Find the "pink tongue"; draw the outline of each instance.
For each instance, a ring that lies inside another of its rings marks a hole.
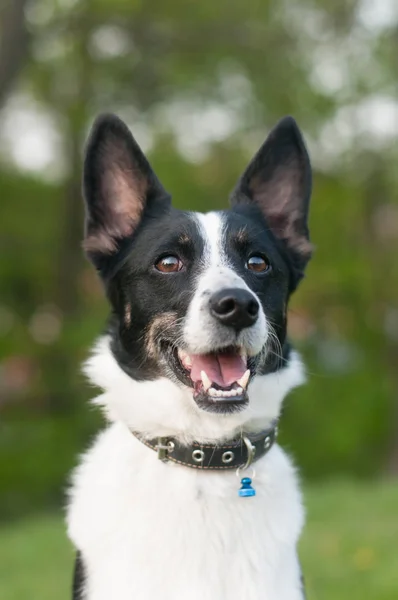
[[[229,386],[242,377],[247,369],[246,362],[239,354],[233,353],[226,353],[222,354],[191,355],[192,365],[190,376],[194,382],[201,380],[201,371],[205,371],[211,382],[216,383],[221,387],[225,387]]]

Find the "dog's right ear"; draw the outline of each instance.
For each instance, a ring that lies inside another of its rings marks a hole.
[[[146,209],[151,208],[156,204],[165,209],[170,205],[170,197],[159,182],[150,165],[125,123],[114,115],[106,114],[97,118],[94,124],[88,141],[84,163],[83,190],[86,206],[85,238],[83,246],[88,256],[97,267],[108,256],[116,254],[125,240],[134,234]]]

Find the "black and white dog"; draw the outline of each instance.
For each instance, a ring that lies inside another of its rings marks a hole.
[[[290,295],[298,285],[311,252],[307,224],[311,185],[311,166],[300,132],[293,118],[284,118],[273,130],[244,173],[231,196],[231,210],[202,214],[176,210],[127,127],[114,115],[105,115],[96,120],[87,148],[84,169],[84,192],[87,210],[85,250],[102,278],[112,310],[107,333],[99,340],[84,369],[92,382],[104,391],[94,402],[103,408],[110,423],[87,452],[74,473],[67,518],[70,537],[78,551],[74,587],[74,599],[97,600],[302,600],[304,595],[296,546],[303,523],[303,507],[294,469],[288,457],[275,442],[276,426],[285,394],[304,381],[303,366],[286,339],[286,313]]]

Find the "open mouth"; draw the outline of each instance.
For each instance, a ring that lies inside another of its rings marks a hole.
[[[193,397],[200,408],[211,412],[226,413],[237,412],[243,409],[248,403],[247,388],[253,369],[253,362],[239,347],[230,347],[206,354],[191,354],[181,349],[173,351],[173,369],[181,381],[193,389]]]

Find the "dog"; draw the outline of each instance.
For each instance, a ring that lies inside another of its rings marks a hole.
[[[82,458],[72,476],[67,513],[68,534],[77,551],[73,600],[303,600],[304,592],[296,545],[305,519],[295,466],[276,442],[278,421],[285,394],[306,380],[302,362],[287,340],[287,302],[299,283],[312,252],[307,223],[312,184],[310,160],[300,131],[293,117],[285,117],[273,129],[244,172],[231,195],[230,209],[203,214],[173,209],[170,198],[125,123],[111,113],[97,118],[86,146],[83,180],[86,215],[84,248],[102,280],[111,309],[109,323],[85,366],[85,374],[104,392],[93,401],[103,409],[109,423]]]

